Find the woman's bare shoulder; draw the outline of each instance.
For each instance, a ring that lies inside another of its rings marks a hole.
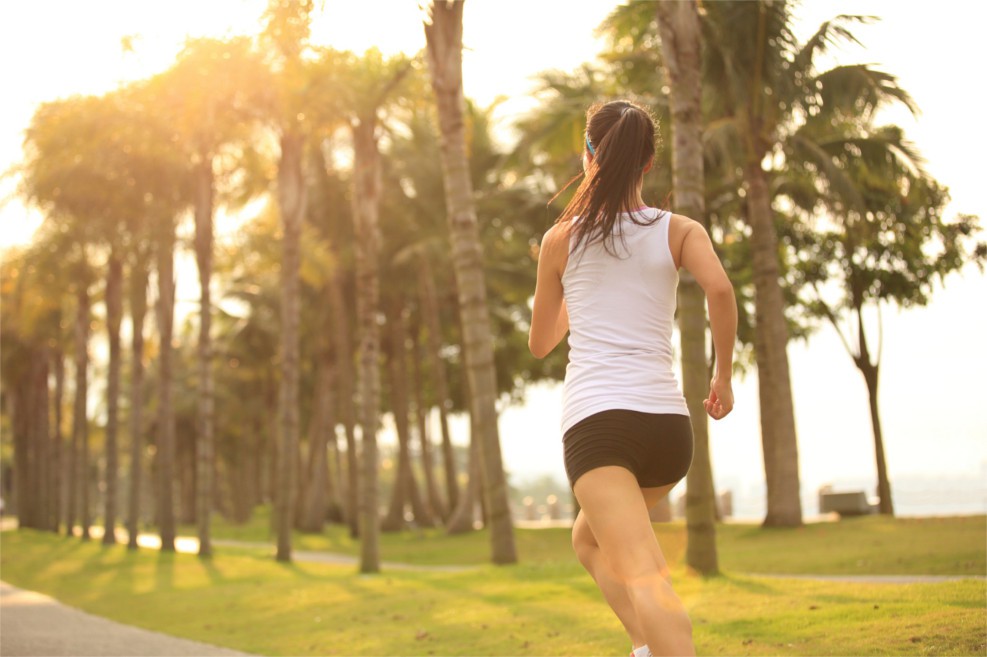
[[[669,248],[673,256],[673,260],[676,266],[680,266],[681,260],[682,247],[687,236],[694,230],[704,230],[702,224],[695,220],[685,215],[672,213],[670,218],[669,231]]]
[[[544,233],[541,244],[542,250],[547,249],[558,250],[563,245],[567,245],[571,234],[572,228],[571,222],[559,222],[554,224]]]
[[[685,215],[673,213],[671,213],[671,221],[670,228],[676,228],[687,231],[702,226],[699,222]]]

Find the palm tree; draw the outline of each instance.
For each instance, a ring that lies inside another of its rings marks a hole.
[[[858,16],[841,16],[823,23],[804,44],[799,44],[791,32],[791,4],[782,2],[718,3],[706,7],[709,53],[706,69],[710,84],[721,90],[719,106],[713,110],[716,121],[742,146],[738,164],[743,171],[746,194],[746,218],[751,230],[750,243],[756,311],[755,351],[758,364],[761,405],[762,435],[768,493],[768,510],[763,524],[793,526],[801,523],[801,505],[799,499],[797,446],[786,350],[788,334],[779,263],[779,244],[772,201],[771,173],[763,168],[768,156],[792,153],[821,165],[817,172],[830,186],[839,185],[839,175],[818,156],[821,152],[797,126],[818,114],[828,115],[847,93],[863,88],[873,100],[909,102],[906,94],[889,76],[868,68],[838,66],[820,73],[815,67],[816,56],[839,42],[857,42],[848,26],[869,20]]]
[[[198,404],[196,478],[199,555],[211,555],[210,516],[214,496],[212,476],[215,468],[214,423],[214,398],[211,325],[212,313],[211,285],[213,261],[213,216],[215,207],[216,159],[225,148],[242,141],[250,127],[251,120],[259,116],[266,105],[264,97],[269,86],[264,67],[247,38],[225,40],[191,39],[180,54],[178,61],[164,76],[164,101],[173,121],[183,152],[195,173],[195,248],[200,287],[200,312],[198,350]]]
[[[127,515],[128,549],[133,550],[138,549],[138,538],[143,471],[144,437],[143,422],[144,388],[144,327],[147,310],[147,294],[149,279],[149,266],[150,250],[146,247],[136,253],[131,263],[131,274],[129,280],[128,298],[131,322],[131,366],[129,404],[129,433],[131,444],[131,461],[129,499]]]
[[[172,131],[159,107],[161,78],[144,83],[138,83],[120,91],[123,111],[118,123],[124,155],[123,160],[130,177],[135,198],[132,213],[127,222],[130,241],[128,298],[131,321],[131,362],[129,431],[131,444],[130,485],[127,515],[128,549],[137,550],[144,455],[144,327],[148,306],[147,296],[150,271],[159,241],[166,248],[173,248],[173,241],[158,235],[174,223],[174,218],[191,204],[191,177],[180,152],[175,151],[172,140]],[[159,406],[159,436],[172,423],[170,410],[167,406],[163,409]],[[164,500],[158,495],[159,510],[164,502],[170,506],[170,495]],[[159,448],[157,460],[160,464],[164,454]],[[161,389],[170,390],[170,382],[164,382]],[[162,351],[162,357],[171,357],[169,351]],[[159,489],[166,485],[163,479],[158,481]],[[159,321],[164,319],[159,308]],[[159,278],[159,290],[163,281]]]
[[[304,172],[306,134],[299,118],[305,106],[302,96],[307,82],[301,55],[307,44],[312,0],[271,0],[266,13],[267,23],[264,36],[271,44],[279,95],[276,120],[280,134],[280,158],[278,168],[278,201],[284,229],[283,244],[281,317],[282,328],[281,433],[280,467],[281,472],[276,507],[278,534],[277,561],[291,561],[291,531],[296,505],[295,493],[298,489],[298,428],[299,422],[298,399],[299,377],[299,243],[306,202],[306,184]],[[315,454],[324,455],[324,438],[318,437],[320,445]]]
[[[697,2],[656,3],[664,73],[670,87],[669,98],[673,128],[672,171],[676,210],[698,221],[708,230],[704,204],[703,171],[701,56],[700,21]],[[688,536],[687,563],[705,576],[718,573],[715,533],[716,512],[708,440],[708,422],[703,403],[708,384],[706,345],[706,321],[703,290],[691,274],[682,276],[679,292],[679,317],[682,358],[683,388],[692,420],[695,447],[693,462],[688,474],[686,508]]]
[[[124,232],[127,217],[135,212],[139,198],[130,184],[127,148],[124,131],[121,127],[121,99],[118,94],[102,97],[82,97],[46,104],[35,114],[27,138],[28,159],[25,165],[25,191],[28,196],[52,212],[77,224],[83,238],[78,247],[76,338],[76,395],[73,436],[81,450],[81,477],[82,537],[89,540],[88,429],[86,409],[90,299],[87,242],[108,246],[106,291],[107,321],[110,360],[109,365],[106,438],[107,463],[104,543],[115,543],[117,483],[117,446],[120,367],[120,329],[123,269],[121,236]]]
[[[469,381],[472,435],[480,441],[477,447],[484,473],[484,494],[491,527],[492,559],[494,563],[515,563],[517,558],[512,521],[500,448],[496,403],[498,392],[480,242],[466,147],[463,116],[464,100],[462,85],[462,22],[463,0],[453,2],[432,2],[429,13],[430,21],[425,23],[429,70],[438,108],[447,211],[460,306],[465,362]]]
[[[410,413],[407,366],[407,334],[404,305],[396,286],[388,286],[391,297],[387,304],[387,327],[388,331],[387,350],[388,375],[392,413],[394,417],[398,440],[398,456],[389,510],[382,525],[382,531],[397,531],[405,527],[405,504],[410,501],[415,522],[418,527],[434,527],[434,520],[431,512],[424,503],[412,467],[410,452],[410,430],[409,421]],[[391,280],[398,279],[392,275]]]
[[[403,56],[386,59],[374,48],[358,58],[351,54],[323,49],[313,69],[313,76],[321,77],[321,83],[336,90],[335,113],[347,118],[353,142],[352,205],[356,250],[356,318],[359,344],[357,369],[358,415],[362,434],[361,473],[359,479],[359,532],[361,543],[360,572],[378,572],[380,568],[379,543],[380,520],[378,506],[377,476],[378,460],[376,436],[379,426],[380,376],[380,331],[377,319],[380,305],[379,258],[379,208],[381,189],[381,159],[378,143],[380,137],[382,108],[396,100],[401,85],[411,70],[412,62]]]
[[[62,350],[65,340],[61,319],[70,272],[65,266],[63,249],[71,243],[65,239],[71,233],[59,229],[53,230],[50,223],[42,225],[34,242],[28,247],[5,249],[0,267],[0,290],[4,311],[0,319],[0,335],[3,341],[2,364],[0,380],[10,417],[14,451],[14,488],[8,511],[18,517],[18,526],[59,532],[59,503],[62,435],[58,424],[60,420],[61,384],[64,379]],[[47,378],[53,365],[56,373],[55,405],[55,426],[50,426],[51,395]]]

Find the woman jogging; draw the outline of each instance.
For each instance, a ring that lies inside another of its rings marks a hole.
[[[645,205],[641,195],[643,177],[654,165],[655,127],[648,110],[632,103],[618,100],[589,108],[583,156],[584,178],[566,209],[544,236],[539,255],[529,347],[536,357],[545,357],[569,331],[569,361],[565,376],[562,421],[564,462],[570,485],[581,509],[573,525],[572,544],[578,558],[592,576],[631,637],[633,657],[694,654],[690,619],[670,584],[668,567],[651,525],[649,510],[687,473],[692,461],[693,439],[689,412],[673,372],[671,341],[679,267],[685,268],[706,292],[717,366],[704,407],[711,418],[721,419],[733,409],[731,376],[737,312],[733,290],[703,226],[692,219]]]

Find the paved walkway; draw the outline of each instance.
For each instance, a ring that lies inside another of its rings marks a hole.
[[[834,582],[865,583],[907,584],[918,583],[934,583],[969,579],[986,580],[985,576],[969,575],[854,575],[847,574],[839,575],[811,574],[748,573],[740,573],[746,576],[787,579],[795,579]]]
[[[359,565],[359,557],[347,554],[318,551],[305,551],[292,549],[292,559],[297,561],[346,565]],[[461,572],[476,568],[479,566],[465,565],[424,565],[382,561],[380,565],[382,570],[405,570],[435,572]],[[254,542],[224,539],[212,539],[213,547],[224,547],[269,549],[273,555],[277,548],[270,542]],[[177,536],[175,542],[176,552],[197,554],[199,547],[199,539],[193,536]],[[140,533],[137,542],[141,548],[160,549],[160,538],[157,534]],[[117,527],[116,536],[118,543],[125,544],[130,540],[127,531]],[[91,526],[91,535],[94,541],[102,538],[103,526]]]
[[[4,657],[25,656],[55,656],[60,657],[105,656],[203,656],[244,655],[248,654],[194,641],[179,638],[111,621],[65,605],[46,595],[18,588],[0,581],[0,652]]]

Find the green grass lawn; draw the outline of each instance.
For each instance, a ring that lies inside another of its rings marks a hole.
[[[592,581],[572,555],[566,530],[517,530],[521,564],[500,567],[481,563],[467,571],[453,573],[386,571],[376,575],[359,575],[354,567],[298,562],[284,565],[263,554],[218,548],[213,559],[143,549],[136,552],[32,530],[15,530],[0,534],[0,571],[5,582],[46,593],[89,612],[166,633],[266,655],[626,655],[629,645],[623,630]],[[840,583],[751,577],[737,574],[739,564],[752,571],[778,570],[769,564],[797,568],[800,548],[813,571],[825,566],[840,572],[861,572],[860,564],[885,549],[885,558],[921,573],[960,567],[977,552],[958,538],[978,530],[983,551],[984,518],[930,524],[869,518],[820,531],[816,526],[784,531],[731,526],[722,528],[720,549],[727,576],[706,580],[687,574],[681,564],[681,527],[656,525],[673,566],[674,585],[690,612],[700,655],[983,655],[987,649],[987,584],[982,580],[908,585]],[[386,560],[423,561],[428,550],[464,561],[483,562],[489,553],[486,531],[464,536],[427,539],[388,534],[382,547]],[[347,546],[343,534],[321,538],[340,552]],[[915,535],[924,532],[939,538],[914,546]],[[785,559],[759,552],[793,550]],[[963,543],[950,552],[946,538]],[[729,554],[736,545],[747,546],[736,555]],[[850,541],[857,531],[869,538]],[[825,539],[825,550],[811,545]]]
[[[718,549],[722,569],[734,572],[799,574],[923,574],[984,575],[987,571],[987,515],[961,517],[896,519],[877,516],[850,518],[837,522],[811,524],[795,529],[764,529],[756,525],[726,524],[717,527]],[[441,530],[431,529],[420,532],[387,533],[381,536],[382,560],[420,564],[481,564],[490,560],[489,534],[485,531],[447,537]],[[569,562],[575,558],[570,545],[571,530],[565,528],[515,529],[519,560],[534,562]],[[347,528],[331,524],[322,535],[294,533],[293,548],[300,550],[326,551],[359,555],[359,542],[350,538]],[[237,527],[217,518],[212,529],[213,537],[274,543],[268,507],[259,507],[249,523]],[[669,562],[681,562],[685,547],[685,530],[683,522],[653,524],[660,544]],[[182,526],[179,533],[196,536],[196,526]]]

